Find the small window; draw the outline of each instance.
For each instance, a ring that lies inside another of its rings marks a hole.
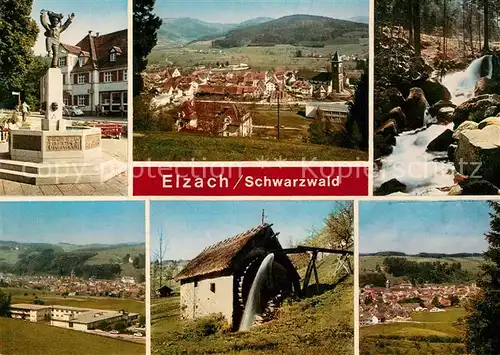
[[[104,75],[104,82],[112,82],[112,72],[105,72]]]
[[[79,95],[78,98],[78,106],[85,106],[86,97],[83,95]]]
[[[110,58],[110,62],[115,62],[116,60],[116,53],[110,53],[109,60]]]
[[[215,293],[215,283],[210,283],[210,291],[213,293]]]
[[[127,70],[124,70],[123,73],[123,81],[127,81],[128,79],[128,74]]]
[[[79,65],[81,68],[84,64],[84,59],[85,58],[81,57],[79,59]]]
[[[194,283],[194,287],[198,287],[198,281],[195,281]]]
[[[85,82],[85,74],[78,74],[78,84],[84,84]]]
[[[63,57],[59,58],[59,66],[61,67],[66,66],[66,57]]]

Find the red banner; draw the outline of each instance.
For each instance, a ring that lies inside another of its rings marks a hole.
[[[241,167],[204,166],[206,167],[134,167],[133,188],[134,196],[368,196],[368,168],[364,167]]]

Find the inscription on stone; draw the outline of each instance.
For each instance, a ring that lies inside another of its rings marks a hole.
[[[49,136],[46,140],[46,151],[73,151],[82,150],[82,144],[80,136]]]
[[[86,150],[96,148],[100,146],[100,134],[94,134],[86,136],[85,141],[85,148]]]
[[[12,135],[13,141],[13,149],[27,150],[36,151],[41,151],[41,137],[39,136],[23,135]]]

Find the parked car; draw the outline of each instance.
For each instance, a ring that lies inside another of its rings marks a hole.
[[[71,116],[73,117],[78,116],[82,116],[84,115],[83,111],[79,108],[75,106],[64,106],[63,109],[63,115],[67,116]]]
[[[108,333],[112,334],[119,334],[119,331],[115,330],[113,330]]]
[[[141,337],[144,335],[142,333],[138,332],[133,334],[135,335],[133,336],[137,337]]]

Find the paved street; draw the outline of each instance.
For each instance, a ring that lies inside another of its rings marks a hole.
[[[21,183],[0,179],[0,196],[126,196],[128,193],[128,176],[127,171],[103,183],[81,184],[70,184],[48,185],[43,185],[39,186]]]

